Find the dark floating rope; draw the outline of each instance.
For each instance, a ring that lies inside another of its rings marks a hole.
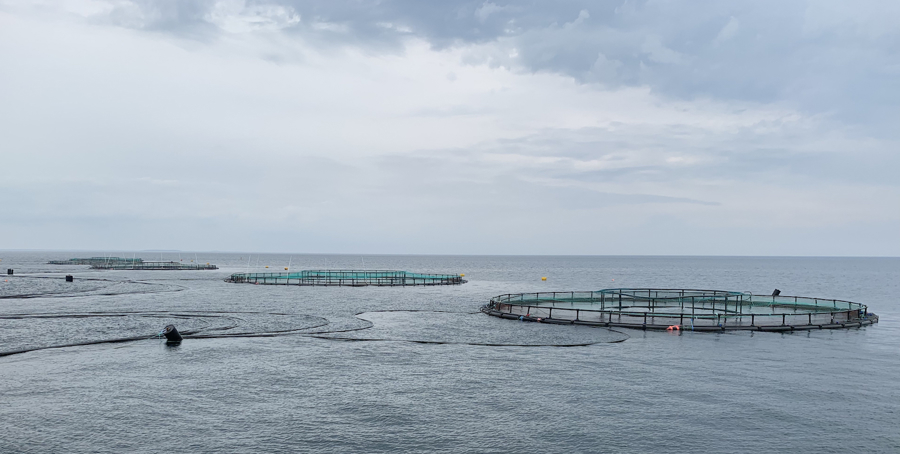
[[[255,311],[205,311],[194,313],[185,313],[190,311],[171,312],[167,311],[127,311],[125,312],[98,312],[75,314],[60,314],[48,313],[26,314],[13,314],[0,316],[0,319],[48,319],[112,317],[141,316],[151,317],[196,318],[228,318],[232,314],[254,314],[288,316],[301,316],[320,320],[320,324],[285,330],[254,332],[208,334],[199,334],[205,331],[219,331],[239,328],[238,324],[229,325],[204,329],[198,329],[179,332],[185,338],[205,339],[237,337],[273,337],[294,334],[298,334],[302,331],[318,328],[329,324],[328,320],[321,317],[303,314],[274,313]],[[33,347],[6,351],[0,351],[0,357],[8,356],[42,350],[84,346],[111,343],[121,343],[159,338],[159,333],[151,336],[140,336],[88,341],[46,346]]]
[[[381,338],[358,338],[329,336],[325,335],[360,331],[373,328],[375,323],[358,316],[365,313],[394,312],[427,312],[475,315],[480,312],[437,311],[419,310],[385,310],[381,311],[366,311],[354,314],[359,321],[367,322],[367,326],[353,328],[307,332],[331,324],[327,319],[313,315],[252,311],[199,311],[195,314],[188,311],[171,312],[165,311],[94,312],[75,314],[41,313],[1,315],[0,319],[83,318],[139,316],[159,317],[164,316],[178,318],[224,318],[233,314],[254,314],[288,316],[301,316],[320,319],[322,323],[308,327],[271,331],[209,334],[201,334],[205,331],[219,331],[237,328],[239,325],[235,325],[179,332],[184,339],[258,338],[277,337],[292,335],[298,335],[325,340],[355,342],[402,342],[431,345],[464,345],[494,347],[579,347],[609,343],[620,343],[630,338],[628,334],[612,329],[608,330],[620,334],[625,338],[611,341],[585,342],[566,344],[517,344],[503,343],[439,341]],[[158,339],[160,334],[99,340],[4,351],[0,351],[0,357],[50,349],[130,342],[143,340]]]

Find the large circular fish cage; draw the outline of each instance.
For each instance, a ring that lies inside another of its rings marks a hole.
[[[461,275],[412,273],[405,271],[381,270],[305,270],[300,272],[290,273],[242,273],[232,274],[226,282],[272,285],[329,286],[422,286],[445,285],[458,285],[466,282]]]
[[[845,328],[864,326],[878,322],[877,315],[868,313],[866,305],[843,300],[793,296],[764,296],[741,292],[714,290],[641,288],[643,289],[609,289],[597,291],[551,292],[507,294],[494,297],[482,310],[487,314],[504,318],[551,323],[623,327],[662,330],[669,329],[707,331],[738,330],[780,331]]]

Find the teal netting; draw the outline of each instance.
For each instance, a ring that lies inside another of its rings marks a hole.
[[[280,285],[367,286],[367,285],[386,286],[436,285],[447,285],[460,284],[465,282],[460,275],[448,274],[435,274],[413,273],[405,271],[381,270],[305,270],[300,272],[288,273],[237,273],[230,276],[228,282]]]
[[[769,326],[808,326],[839,325],[868,318],[867,305],[842,300],[793,296],[768,296],[732,291],[684,289],[608,289],[588,292],[549,292],[502,295],[492,298],[486,310],[500,314],[570,321],[584,321],[631,326],[667,327],[672,326],[711,326],[721,328],[731,328]]]

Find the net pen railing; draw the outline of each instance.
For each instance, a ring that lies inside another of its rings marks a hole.
[[[410,286],[451,285],[466,283],[460,275],[448,274],[429,274],[390,270],[305,270],[300,272],[290,273],[235,273],[228,277],[227,282],[272,285],[346,286]]]
[[[486,309],[494,315],[507,314],[524,318],[658,328],[674,326],[678,327],[735,329],[761,327],[834,326],[868,319],[867,305],[842,300],[794,296],[764,296],[741,292],[683,289],[608,289],[597,291],[550,292],[507,294],[492,298]]]
[[[108,257],[91,257],[89,258],[74,258],[66,260],[54,260],[48,261],[48,264],[57,265],[83,265],[106,264],[123,264],[140,263],[144,260],[140,258]]]
[[[215,270],[219,268],[215,265],[209,264],[200,264],[176,262],[153,262],[145,261],[143,262],[117,263],[96,263],[91,265],[92,269],[113,270]]]

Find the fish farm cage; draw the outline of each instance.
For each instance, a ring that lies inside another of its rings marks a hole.
[[[507,294],[494,297],[481,310],[487,314],[505,318],[552,323],[623,327],[643,329],[713,331],[734,330],[783,331],[857,327],[877,323],[879,316],[867,312],[867,305],[842,300],[806,297],[774,295],[770,296],[754,295],[750,293],[715,290],[641,288],[637,289],[609,289],[597,291],[551,292]]]
[[[239,273],[231,275],[225,282],[277,285],[324,286],[421,286],[444,285],[458,285],[466,282],[461,275],[443,274],[430,274],[412,273],[405,271],[381,270],[305,270],[300,272],[290,273]]]
[[[120,265],[128,264],[129,266],[133,263],[140,263],[144,261],[140,258],[105,257],[91,257],[89,258],[74,258],[66,260],[52,260],[48,262],[48,264],[57,265],[93,265],[97,264]]]
[[[178,262],[159,262],[143,261],[141,262],[119,263],[96,263],[91,265],[91,269],[116,270],[215,270],[219,268],[216,265],[206,264],[189,264]]]

